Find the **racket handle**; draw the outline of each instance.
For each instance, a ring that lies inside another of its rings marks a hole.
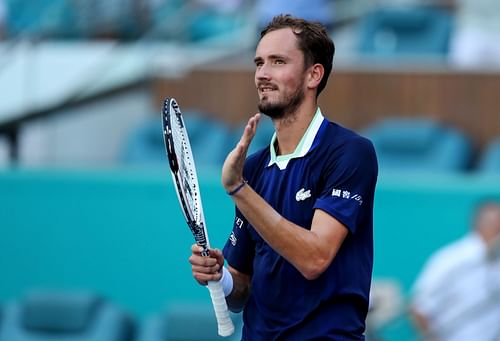
[[[226,302],[224,293],[221,284],[217,281],[209,281],[207,286],[209,290],[213,305],[217,321],[218,327],[218,335],[225,337],[232,335],[235,329],[232,321],[230,317]]]

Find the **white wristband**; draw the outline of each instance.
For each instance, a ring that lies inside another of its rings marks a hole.
[[[227,269],[226,267],[223,267],[222,274],[220,281],[221,286],[222,286],[225,297],[226,297],[232,292],[233,286],[233,279],[231,274]]]

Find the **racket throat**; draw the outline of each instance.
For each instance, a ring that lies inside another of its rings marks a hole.
[[[187,223],[194,237],[196,242],[199,246],[203,247],[203,251],[201,253],[202,256],[209,256],[208,244],[205,232],[204,231],[204,227],[203,223],[196,223],[195,221],[191,220]]]

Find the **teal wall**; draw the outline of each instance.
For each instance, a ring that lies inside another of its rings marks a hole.
[[[447,243],[461,237],[470,229],[476,204],[485,198],[492,198],[500,200],[500,176],[459,175],[418,174],[410,175],[382,174],[379,179],[376,194],[374,218],[375,261],[374,270],[375,277],[393,277],[399,280],[406,291],[410,287],[424,262],[433,251]]]
[[[193,240],[184,222],[167,168],[140,170],[0,170],[0,297],[0,303],[22,296],[30,288],[89,288],[99,292],[140,317],[161,311],[167,304],[188,301],[208,301],[208,292],[193,281],[187,260]],[[375,217],[375,278],[392,278],[398,280],[407,293],[424,261],[432,251],[465,233],[468,229],[474,204],[482,197],[500,196],[500,178],[471,175],[455,176],[382,174],[380,178],[376,194]],[[233,204],[221,187],[217,176],[201,174],[201,187],[206,218],[212,246],[222,247],[230,231],[233,218]]]
[[[162,310],[167,302],[206,299],[208,292],[196,284],[192,278],[187,260],[193,239],[184,221],[171,181],[170,173],[166,170],[157,172],[89,171],[5,171],[0,173],[0,270],[0,302],[21,296],[27,289],[34,287],[65,288],[93,288],[140,316]],[[211,242],[216,246],[223,245],[232,222],[233,207],[216,180],[208,180],[201,183],[202,194],[207,194],[204,206]]]

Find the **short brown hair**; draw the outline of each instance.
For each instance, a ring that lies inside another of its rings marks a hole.
[[[285,28],[291,28],[297,38],[298,44],[298,48],[304,53],[305,67],[318,63],[324,67],[324,74],[317,90],[317,97],[325,87],[332,69],[333,59],[335,51],[335,47],[324,26],[320,23],[307,21],[303,19],[293,17],[290,15],[279,15],[274,17],[268,25],[261,31],[260,38],[264,37],[269,32]]]

